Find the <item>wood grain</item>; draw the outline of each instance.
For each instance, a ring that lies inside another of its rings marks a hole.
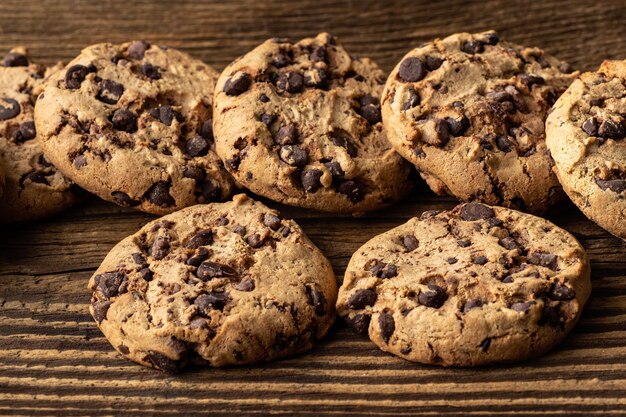
[[[117,207],[94,198],[53,219],[29,225],[0,229],[0,415],[126,415],[229,415],[374,416],[397,415],[626,415],[626,245],[584,218],[572,204],[564,203],[548,215],[551,220],[574,233],[587,249],[592,262],[593,294],[579,325],[558,349],[547,355],[518,365],[472,369],[449,369],[416,365],[381,352],[366,339],[355,335],[339,322],[326,339],[311,353],[261,366],[220,369],[196,369],[173,377],[132,364],[113,351],[88,315],[86,281],[113,245],[154,217]],[[285,35],[297,39],[326,29],[340,36],[352,53],[372,56],[388,71],[408,49],[424,41],[458,31],[476,31],[494,27],[510,40],[543,48],[583,69],[594,69],[604,58],[626,58],[625,1],[588,2],[424,1],[361,1],[301,0],[297,2],[240,0],[227,2],[115,0],[109,2],[6,0],[0,1],[0,50],[19,44],[27,45],[40,62],[72,59],[85,44],[141,38],[178,47],[220,68],[267,37]],[[330,259],[340,280],[350,255],[369,238],[427,210],[452,207],[453,200],[432,195],[422,184],[412,198],[384,211],[357,218],[330,216],[266,202],[296,220]]]

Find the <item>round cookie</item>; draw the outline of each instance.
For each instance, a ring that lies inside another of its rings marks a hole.
[[[117,350],[135,362],[167,371],[175,371],[189,364],[204,364],[216,367],[234,364],[248,364],[271,360],[308,350],[327,332],[334,320],[337,289],[334,272],[328,261],[294,221],[281,218],[277,212],[243,195],[236,195],[232,202],[193,206],[151,222],[113,248],[89,282],[92,295],[91,313],[106,337]]]
[[[43,66],[30,63],[24,47],[13,48],[3,59],[0,68],[0,177],[4,173],[4,192],[0,201],[0,224],[12,223],[40,219],[54,214],[73,205],[82,198],[80,190],[52,166],[43,153],[37,140],[33,118],[33,107],[38,93],[45,77],[58,70],[60,66],[48,69]]]
[[[229,170],[241,184],[258,194],[286,204],[338,213],[360,213],[386,206],[406,195],[410,188],[409,176],[410,168],[390,146],[382,126],[379,100],[385,75],[369,58],[353,58],[331,34],[324,33],[295,43],[282,39],[270,39],[228,66],[221,75],[216,86],[214,127],[217,151]]]
[[[190,205],[225,199],[233,192],[234,182],[215,153],[212,130],[212,97],[217,74],[211,67],[181,52],[140,41],[120,45],[98,44],[85,48],[80,55],[48,81],[35,109],[38,134],[46,156],[63,172],[81,186],[108,201],[156,214],[168,213]]]
[[[507,206],[534,213],[541,213],[564,195],[552,170],[552,163],[545,144],[544,122],[548,110],[576,76],[568,65],[536,48],[528,48],[502,41],[494,31],[476,34],[460,33],[422,45],[406,54],[389,76],[382,99],[382,114],[388,138],[399,153],[415,165],[432,190],[439,194],[448,194],[464,201],[476,200],[491,204]]]
[[[558,100],[547,120],[546,126],[548,147],[555,161],[556,172],[566,193],[585,215],[615,236],[626,239],[626,61],[604,61],[598,71],[582,74]]]
[[[428,212],[372,239],[360,248],[350,260],[338,298],[337,311],[359,333],[369,334],[370,339],[383,350],[412,361],[447,366],[471,366],[522,360],[542,354],[557,345],[575,325],[590,294],[590,266],[584,250],[572,235],[544,219],[503,207],[493,207],[474,202],[460,205],[448,212]]]

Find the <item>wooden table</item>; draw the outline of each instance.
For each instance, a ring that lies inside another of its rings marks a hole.
[[[0,414],[5,415],[220,415],[256,415],[260,414],[368,416],[375,415],[508,415],[512,414],[625,415],[626,409],[626,245],[584,218],[572,204],[565,203],[549,217],[576,235],[588,251],[592,262],[593,294],[579,325],[557,350],[540,358],[513,366],[472,369],[447,369],[412,364],[382,352],[338,322],[321,345],[308,354],[262,366],[221,369],[198,369],[172,376],[135,365],[116,353],[97,329],[88,312],[87,280],[113,245],[153,217],[117,207],[94,198],[52,220],[0,230]],[[371,56],[388,71],[406,51],[424,41],[458,31],[478,31],[493,27],[513,42],[539,46],[583,69],[593,69],[605,58],[626,58],[626,1],[465,2],[371,1],[300,0],[296,2],[248,0],[218,2],[121,0],[109,1],[68,1],[2,0],[0,4],[0,51],[20,43],[30,47],[33,57],[44,63],[73,58],[84,45],[101,41],[119,42],[134,38],[142,38],[180,48],[220,68],[267,37],[282,35],[299,38],[327,30],[339,35],[352,53]],[[294,217],[331,260],[340,280],[351,253],[369,238],[403,222],[427,209],[452,207],[452,199],[436,197],[422,184],[412,198],[386,210],[360,218],[339,217],[269,204]]]

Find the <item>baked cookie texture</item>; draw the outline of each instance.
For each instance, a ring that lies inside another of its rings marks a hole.
[[[44,79],[60,69],[60,65],[49,68],[31,63],[28,58],[26,48],[16,47],[3,57],[0,68],[0,172],[4,174],[4,193],[1,192],[2,179],[0,179],[0,224],[14,223],[39,219],[53,215],[73,205],[82,198],[84,193],[59,172],[43,154],[40,145],[37,141],[33,113],[35,101]]]
[[[241,184],[258,194],[286,204],[337,213],[360,213],[387,206],[405,196],[412,186],[409,180],[410,167],[389,145],[381,121],[379,100],[385,78],[384,72],[368,58],[355,58],[348,53],[334,36],[324,33],[293,43],[284,39],[270,39],[228,66],[221,75],[216,86],[214,127],[217,151],[228,169]]]
[[[585,215],[615,236],[626,239],[626,61],[605,61],[596,72],[583,73],[558,100],[547,120],[546,126],[548,147],[555,161],[556,172],[566,193]]]
[[[400,154],[415,165],[432,190],[439,194],[448,194],[464,201],[478,200],[485,203],[506,206],[534,213],[542,213],[564,195],[552,168],[553,163],[545,145],[544,122],[549,109],[577,75],[570,66],[536,48],[528,48],[500,40],[494,31],[474,34],[461,33],[427,43],[407,53],[390,74],[382,98],[382,115],[389,140]]]
[[[235,184],[214,151],[212,128],[212,98],[217,72],[207,65],[182,52],[141,41],[116,45],[106,43],[90,46],[46,83],[45,90],[39,97],[35,111],[39,139],[46,155],[59,169],[81,186],[104,199],[121,205],[156,214],[164,214],[198,203],[204,203],[226,199],[234,190]]]
[[[367,334],[380,349],[412,361],[447,366],[471,366],[523,360],[542,354],[557,345],[573,327],[579,318],[591,291],[589,261],[582,247],[571,234],[544,219],[507,208],[489,206],[474,202],[460,205],[450,211],[428,212],[368,241],[351,258],[338,296],[337,312],[359,333]]]
[[[104,335],[119,352],[137,363],[167,371],[176,371],[190,364],[204,364],[216,367],[234,364],[249,364],[271,360],[311,349],[314,343],[326,334],[334,320],[337,285],[331,265],[294,221],[281,218],[277,212],[241,194],[234,197],[232,202],[193,206],[151,222],[113,248],[90,280],[89,288],[92,292],[90,311]]]

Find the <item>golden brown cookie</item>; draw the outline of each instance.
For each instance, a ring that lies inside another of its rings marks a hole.
[[[556,346],[576,324],[591,291],[589,260],[582,247],[571,234],[544,219],[506,208],[489,206],[474,202],[461,205],[450,211],[426,213],[372,239],[357,250],[350,260],[338,298],[337,309],[340,315],[360,333],[369,334],[370,339],[383,350],[412,361],[449,366],[473,366],[493,363],[517,361],[540,355]]]

